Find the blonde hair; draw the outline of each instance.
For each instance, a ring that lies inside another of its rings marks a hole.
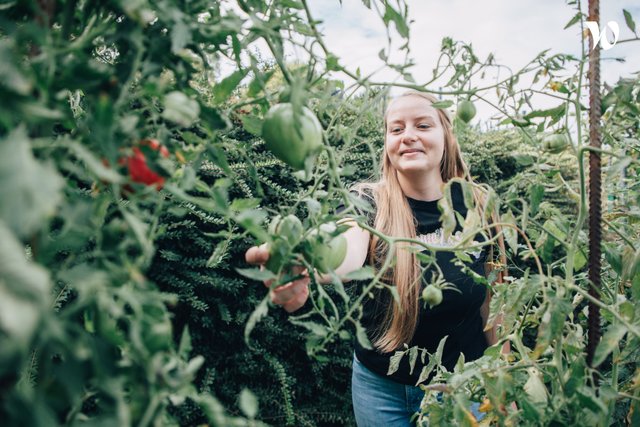
[[[381,325],[374,331],[373,344],[383,352],[391,352],[409,342],[413,336],[418,322],[422,273],[416,255],[405,248],[407,244],[400,244],[390,248],[376,236],[372,236],[369,246],[369,260],[373,266],[380,266],[387,255],[396,257],[395,267],[382,277],[386,283],[395,285],[399,299],[399,304],[393,301],[388,305]],[[381,166],[381,176],[377,182],[369,183],[359,183],[353,187],[358,191],[371,190],[377,207],[374,228],[384,234],[394,237],[416,238],[416,225],[413,213],[401,188],[396,169],[392,165],[386,152],[387,116],[393,101],[387,106],[384,116],[385,146],[382,153]],[[451,119],[445,109],[436,109],[444,132],[444,153],[439,167],[444,184],[453,178],[462,178],[471,182],[467,167],[463,161],[458,143],[454,133]],[[398,97],[417,96],[434,103],[438,101],[432,94],[416,91],[407,91]],[[477,206],[480,206],[479,195],[474,191]],[[388,254],[389,249],[395,253]]]

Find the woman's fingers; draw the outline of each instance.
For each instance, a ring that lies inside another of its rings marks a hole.
[[[291,312],[295,311],[303,306],[308,298],[309,294],[308,286],[310,279],[304,267],[300,266],[294,266],[291,270],[291,275],[298,275],[302,273],[303,277],[299,279],[278,287],[271,291],[271,299],[274,304],[281,305],[287,312]],[[245,254],[245,261],[250,264],[263,266],[269,260],[269,252],[266,243],[259,246],[254,246],[248,249]],[[265,287],[271,287],[273,280],[264,281]]]
[[[297,310],[303,306],[308,298],[309,292],[308,286],[304,286],[302,292],[298,294],[291,300],[283,305],[283,308],[289,313],[293,312]]]
[[[245,254],[245,258],[247,263],[252,264],[262,264],[266,263],[269,258],[269,254],[266,243],[259,246],[254,246],[248,249]]]
[[[272,290],[271,294],[272,296],[272,301],[276,304],[282,305],[292,300],[300,295],[306,291],[310,280],[307,276],[303,278],[299,279],[282,286],[280,286]]]

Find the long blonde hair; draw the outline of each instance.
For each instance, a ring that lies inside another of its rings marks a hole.
[[[399,299],[399,304],[392,301],[387,307],[383,322],[374,333],[374,346],[384,352],[391,352],[409,342],[413,336],[418,322],[422,273],[416,255],[406,249],[407,245],[399,245],[390,248],[374,234],[369,243],[369,259],[372,265],[379,267],[391,249],[394,253],[388,255],[396,257],[395,267],[382,278],[386,283],[395,285]],[[397,237],[416,238],[416,223],[411,209],[400,185],[396,169],[392,165],[386,152],[387,117],[391,103],[387,107],[384,115],[385,147],[382,153],[380,178],[377,182],[357,184],[354,188],[360,192],[371,190],[377,207],[374,228],[387,236]],[[453,178],[462,178],[471,182],[467,167],[462,158],[457,140],[453,132],[452,121],[445,109],[437,109],[438,116],[444,131],[444,151],[440,166],[441,176],[444,184]],[[417,96],[434,103],[438,101],[432,94],[416,91],[407,91],[398,97]],[[479,205],[477,196],[475,204]]]

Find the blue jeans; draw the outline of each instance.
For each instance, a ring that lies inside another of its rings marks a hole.
[[[410,421],[412,416],[420,410],[420,404],[425,393],[419,387],[401,384],[371,371],[364,366],[354,354],[352,376],[352,399],[356,422],[358,427],[409,427],[415,424]],[[469,409],[478,421],[485,415],[478,410],[480,404],[474,401]]]

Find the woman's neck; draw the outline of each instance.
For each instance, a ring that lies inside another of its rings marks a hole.
[[[439,170],[437,173],[431,176],[406,176],[398,173],[398,179],[403,192],[406,196],[416,200],[431,201],[440,199],[443,194],[444,183],[440,175]]]

